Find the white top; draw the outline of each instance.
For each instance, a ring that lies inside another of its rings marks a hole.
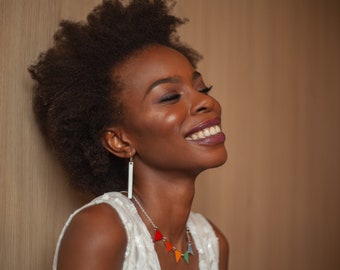
[[[154,246],[153,240],[147,228],[140,217],[134,204],[125,196],[118,192],[110,192],[96,198],[92,201],[75,211],[68,219],[59,237],[56,248],[53,264],[53,270],[57,270],[57,261],[60,244],[64,234],[73,217],[84,208],[97,204],[106,203],[112,206],[117,212],[124,224],[128,239],[125,254],[125,260],[123,266],[123,270],[161,270],[160,266]],[[219,249],[218,240],[213,229],[207,220],[200,214],[191,212],[189,216],[187,224],[198,252],[199,260],[199,269],[204,270],[218,270],[219,254]]]

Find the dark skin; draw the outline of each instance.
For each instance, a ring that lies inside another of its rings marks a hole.
[[[198,174],[204,170],[222,165],[227,158],[223,134],[212,136],[208,139],[198,139],[188,133],[201,125],[220,126],[221,109],[219,103],[206,93],[207,89],[202,77],[182,54],[165,46],[151,45],[119,65],[113,72],[113,76],[118,76],[123,84],[122,99],[126,107],[125,118],[134,120],[121,123],[121,125],[107,128],[102,138],[103,145],[113,154],[122,158],[133,156],[135,165],[134,172],[134,193],[154,222],[178,250],[185,251],[187,247],[185,227],[190,212],[195,190],[195,180]],[[100,204],[82,210],[73,220],[67,230],[61,244],[58,261],[58,269],[101,269],[122,269],[127,239],[124,227],[117,213],[107,204]],[[190,256],[190,263],[186,264],[182,259],[176,264],[173,254],[167,252],[162,242],[156,242],[155,249],[162,269],[198,269],[199,259],[194,243],[195,256]],[[227,240],[215,225],[211,223],[219,240],[220,255],[219,260],[219,269],[227,269],[229,250]],[[141,218],[153,236],[153,228],[137,206]]]

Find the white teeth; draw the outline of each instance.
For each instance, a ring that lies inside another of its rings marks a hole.
[[[186,136],[186,140],[194,140],[203,139],[210,136],[215,135],[221,132],[221,128],[217,125],[215,126],[209,127],[199,131],[187,137]]]
[[[212,126],[209,130],[211,135],[215,135],[216,133],[216,129],[213,127]]]

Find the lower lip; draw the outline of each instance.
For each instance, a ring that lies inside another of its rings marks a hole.
[[[221,133],[204,138],[196,140],[191,140],[190,142],[198,143],[198,144],[215,145],[220,144],[225,142],[226,138],[225,134],[223,132],[219,132]]]

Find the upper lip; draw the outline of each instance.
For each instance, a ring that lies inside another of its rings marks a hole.
[[[204,121],[200,123],[192,129],[187,133],[186,133],[185,137],[187,137],[195,133],[208,127],[214,126],[216,125],[220,125],[221,121],[220,117],[215,117],[215,118],[207,120]]]

